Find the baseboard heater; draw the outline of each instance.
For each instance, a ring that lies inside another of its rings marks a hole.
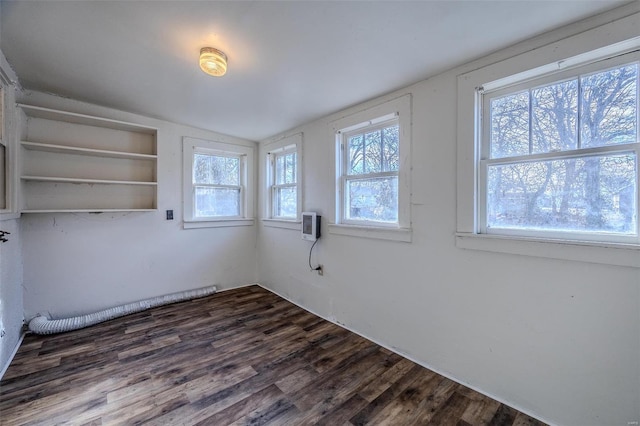
[[[188,300],[209,296],[217,291],[216,286],[212,286],[198,289],[185,291],[143,300],[107,309],[94,313],[62,319],[50,319],[45,316],[39,315],[33,318],[29,323],[29,330],[34,333],[43,335],[54,334],[83,328],[116,318],[149,309],[155,307]]]

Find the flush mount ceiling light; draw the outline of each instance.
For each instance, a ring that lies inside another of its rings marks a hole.
[[[210,47],[203,47],[200,51],[200,57],[199,64],[203,72],[213,76],[222,76],[226,73],[227,67],[227,56],[220,50]]]

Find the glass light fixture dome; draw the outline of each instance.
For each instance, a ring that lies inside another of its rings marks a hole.
[[[202,47],[200,53],[199,65],[203,72],[213,76],[223,76],[227,70],[227,56],[220,50],[210,47]]]

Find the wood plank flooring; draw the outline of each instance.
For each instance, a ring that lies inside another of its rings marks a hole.
[[[0,384],[0,424],[5,425],[119,425],[128,424],[163,425],[428,425],[543,425],[536,420],[413,363],[369,341],[320,318],[257,286],[217,293],[206,298],[161,307],[106,322],[86,329],[50,336],[27,336]]]

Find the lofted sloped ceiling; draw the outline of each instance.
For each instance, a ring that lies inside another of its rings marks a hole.
[[[595,1],[541,0],[481,1],[283,1],[1,1],[0,41],[2,50],[17,74],[23,88],[44,91],[113,108],[169,120],[253,140],[265,138],[340,109],[402,87],[524,39],[620,5],[627,1]],[[222,49],[229,57],[229,71],[223,78],[208,77],[198,68],[198,53],[203,45]]]

